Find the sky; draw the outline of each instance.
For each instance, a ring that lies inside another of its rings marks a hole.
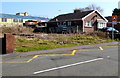
[[[11,1],[9,0],[7,3],[7,0],[6,1],[2,1],[2,3],[0,3],[2,5],[0,11],[2,13],[7,14],[11,14],[15,15],[16,13],[23,12],[29,12],[27,13],[31,16],[45,17],[49,18],[53,18],[58,15],[63,14],[69,13],[73,13],[73,10],[77,8],[77,9],[79,8],[83,8],[88,6],[92,4],[97,5],[95,6],[100,6],[103,10],[103,16],[111,16],[112,14],[113,9],[118,8],[118,2],[119,0],[114,1],[116,0],[109,1],[111,0],[107,1],[93,1],[95,0],[86,2],[82,1],[68,1],[64,2],[66,1],[61,2],[57,1],[59,2],[50,1],[52,2],[48,1],[44,2],[40,1],[34,1],[33,3],[33,0],[28,2],[29,1],[24,2],[26,1],[21,1],[19,2],[19,0],[18,1],[18,2],[15,1]]]

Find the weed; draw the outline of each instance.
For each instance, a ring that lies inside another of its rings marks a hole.
[[[51,40],[47,40],[43,38],[35,38],[31,39],[23,37],[16,37],[16,47],[15,51],[18,52],[25,52],[32,51],[41,50],[45,50],[57,48],[68,47],[76,46],[87,45],[102,43],[107,42],[112,42],[112,40],[110,39],[100,37],[96,36],[86,36],[78,34],[77,35],[71,34],[48,34],[47,38],[48,37],[52,37],[52,38]]]

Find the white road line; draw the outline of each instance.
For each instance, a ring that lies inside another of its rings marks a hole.
[[[103,60],[103,58],[96,58],[98,59],[87,60],[89,61],[80,62],[72,64],[62,66],[53,68],[40,71],[35,72],[32,74],[38,74],[46,72],[55,70],[65,68],[77,65],[88,63],[100,60]]]

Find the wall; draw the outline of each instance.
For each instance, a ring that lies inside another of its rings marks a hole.
[[[90,28],[92,27],[85,27],[84,30],[84,32],[94,32],[94,27]]]
[[[92,14],[84,19],[84,32],[93,32],[97,30],[97,19],[103,19],[99,14],[95,12],[95,13]],[[92,21],[93,23],[91,27],[87,27],[85,26],[85,22],[87,22],[88,21]],[[97,15],[97,16],[96,17],[96,15]]]
[[[26,23],[24,22],[29,20],[27,19],[23,19],[23,23]]]
[[[14,22],[12,21],[15,19],[7,18],[7,22],[2,22],[2,18],[0,18],[0,27],[4,26],[8,27],[12,26],[16,26],[20,25],[23,26],[23,23],[26,23],[24,22],[28,20],[27,19],[23,19],[23,22]]]
[[[4,37],[0,37],[0,46],[1,44],[0,50],[0,54],[4,54],[13,53],[14,52],[15,44],[15,37],[13,35],[9,34],[4,34]]]
[[[0,27],[5,26],[5,27],[16,26],[20,26],[18,25],[23,26],[23,23],[26,23],[24,22],[30,20],[28,19],[23,19],[23,22],[17,22],[13,22],[14,19],[10,18],[7,18],[7,22],[2,22],[2,18],[0,18]],[[45,22],[43,19],[42,22]],[[38,20],[33,20],[36,21]]]

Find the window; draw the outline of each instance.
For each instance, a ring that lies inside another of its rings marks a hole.
[[[18,19],[14,19],[13,22],[18,22]]]
[[[66,26],[66,22],[62,22],[64,23],[62,24]]]
[[[63,24],[61,22],[57,22],[57,26],[61,26]]]
[[[2,18],[2,22],[7,22],[7,18]]]
[[[89,25],[89,27],[92,27],[92,22],[90,20]]]
[[[98,23],[98,28],[101,28],[106,27],[106,23]]]
[[[71,22],[68,22],[68,26],[71,26]]]
[[[23,19],[19,19],[19,22],[23,22]]]
[[[85,21],[85,26],[88,27],[92,27],[92,22],[90,21],[86,22]]]
[[[88,22],[85,22],[85,26],[88,26]]]

